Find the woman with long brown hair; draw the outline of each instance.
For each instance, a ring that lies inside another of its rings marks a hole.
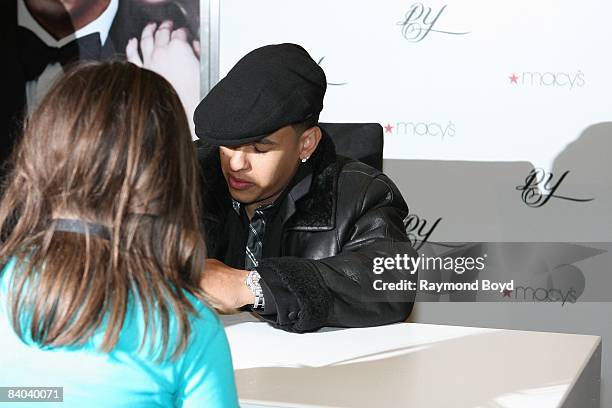
[[[24,127],[24,134],[13,155],[0,206],[0,260],[4,266],[0,275],[0,386],[64,387],[63,406],[207,406],[237,406],[231,359],[225,334],[217,317],[206,304],[200,285],[205,258],[205,245],[200,223],[199,176],[185,111],[171,85],[159,75],[124,62],[82,64],[68,71],[50,90]]]

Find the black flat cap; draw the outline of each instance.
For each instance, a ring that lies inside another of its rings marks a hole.
[[[198,137],[206,142],[214,145],[233,146],[252,142],[263,138],[284,126],[301,122],[319,114],[323,107],[323,100],[327,85],[324,71],[300,45],[286,43],[261,47],[252,51],[242,58],[199,104],[194,113],[195,131]]]

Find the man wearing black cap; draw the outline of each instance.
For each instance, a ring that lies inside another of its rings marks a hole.
[[[227,308],[249,308],[278,328],[299,332],[315,330],[323,326],[361,327],[404,321],[411,311],[414,293],[393,294],[373,290],[374,281],[382,277],[373,272],[374,259],[395,258],[399,255],[416,256],[404,231],[403,219],[409,211],[397,188],[384,174],[362,163],[336,155],[333,143],[317,125],[326,88],[325,73],[302,47],[290,43],[260,47],[243,57],[200,103],[194,114],[195,130],[205,147],[200,152],[204,180],[205,226],[209,256],[203,281],[205,291]],[[416,276],[395,268],[384,275],[388,281],[414,280]]]

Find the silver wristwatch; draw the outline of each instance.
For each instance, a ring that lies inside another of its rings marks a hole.
[[[253,306],[254,309],[264,309],[265,305],[265,302],[262,289],[260,282],[261,277],[259,273],[255,270],[250,270],[245,280],[246,285],[251,291],[255,296],[255,300]]]

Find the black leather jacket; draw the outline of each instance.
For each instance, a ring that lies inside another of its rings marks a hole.
[[[397,291],[393,293],[372,290],[374,280],[381,279],[387,282],[397,282],[404,279],[416,281],[416,274],[411,275],[405,271],[392,270],[379,275],[373,273],[374,257],[417,256],[406,235],[403,222],[408,213],[408,208],[397,188],[385,174],[362,163],[336,155],[333,142],[325,135],[310,160],[313,169],[310,189],[303,197],[287,205],[279,216],[283,217],[281,256],[261,259],[257,270],[272,293],[276,304],[276,314],[261,316],[273,325],[284,330],[299,332],[315,330],[323,326],[360,327],[387,324],[406,320],[412,309],[415,292]],[[199,152],[204,175],[205,223],[208,256],[223,261],[223,249],[232,235],[223,221],[232,208],[226,184],[220,170],[217,149]],[[291,194],[287,194],[284,200],[292,200]]]

